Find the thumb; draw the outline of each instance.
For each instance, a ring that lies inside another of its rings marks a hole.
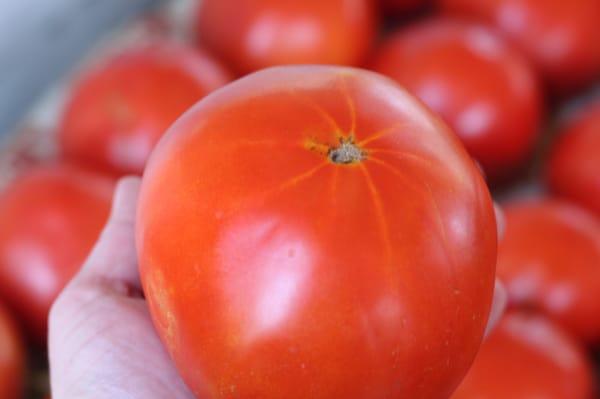
[[[80,281],[86,281],[111,280],[124,283],[132,288],[139,289],[141,285],[138,271],[134,237],[135,217],[140,186],[140,177],[125,177],[118,182],[113,199],[112,210],[108,221],[88,259],[84,264],[77,278]]]

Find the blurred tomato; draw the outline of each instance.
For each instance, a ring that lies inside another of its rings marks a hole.
[[[47,315],[52,303],[64,286],[77,271],[95,242],[108,216],[113,186],[112,180],[65,165],[37,167],[18,178],[0,193],[0,289],[0,293],[25,321],[31,334],[40,342],[45,342]]]
[[[546,78],[555,91],[564,93],[582,87],[600,77],[600,42],[598,22],[600,21],[600,0],[438,0],[444,9],[455,14],[471,16],[487,22],[495,27],[516,46],[524,52]]]
[[[354,65],[362,62],[371,45],[376,33],[376,18],[373,0],[216,0],[202,0],[200,4],[198,19],[199,38],[201,42],[221,56],[234,68],[242,74],[275,65],[290,64],[333,64]]]
[[[24,387],[24,375],[26,359],[26,355],[22,340],[16,325],[14,321],[4,306],[0,305],[0,398],[5,399],[19,399],[23,397]]]
[[[522,58],[505,45],[491,32],[482,26],[451,19],[431,19],[403,29],[392,35],[383,45],[374,58],[373,69],[391,77],[410,90],[443,118],[459,136],[473,157],[479,161],[490,178],[494,179],[505,176],[527,159],[539,135],[543,105],[540,90],[533,72]]]
[[[573,339],[543,317],[518,313],[509,313],[503,319],[495,331],[486,339],[469,373],[451,399],[532,399],[536,398],[551,399],[592,399],[592,383],[591,366],[584,353]]]
[[[157,329],[189,386],[202,398],[370,398],[446,398],[462,379],[478,350],[491,305],[496,255],[496,229],[491,198],[477,168],[451,131],[408,93],[379,75],[356,69],[332,67],[307,66],[272,68],[237,81],[198,104],[176,124],[154,153],[144,178],[138,216],[137,241],[141,276]]]
[[[377,0],[382,3],[385,10],[398,14],[401,13],[410,12],[420,8],[427,4],[431,3],[431,0]]]
[[[169,42],[157,42],[138,48],[130,49],[106,60],[88,72],[76,83],[66,106],[59,132],[59,141],[66,157],[96,167],[123,174],[130,173],[141,174],[151,151],[164,132],[181,114],[205,95],[230,81],[230,75],[209,55],[198,50]]]
[[[581,209],[565,202],[550,200],[531,200],[512,203],[505,208],[506,222],[506,234],[499,247],[498,274],[507,286],[510,301],[513,305],[542,311],[557,321],[575,335],[589,342],[600,341],[600,267],[600,221],[592,215]]]
[[[546,172],[546,179],[550,188],[554,193],[574,201],[584,206],[600,215],[600,99],[580,110],[576,116],[564,127],[552,150]]]

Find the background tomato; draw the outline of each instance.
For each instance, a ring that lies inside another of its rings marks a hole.
[[[25,321],[31,334],[40,342],[45,342],[47,317],[51,304],[64,286],[77,271],[95,242],[108,216],[113,185],[112,180],[65,165],[40,167],[32,170],[20,177],[0,193],[0,289],[0,293]]]
[[[200,398],[439,398],[449,396],[469,368],[481,341],[491,303],[496,255],[496,227],[491,199],[478,170],[451,131],[403,89],[377,74],[346,68],[309,66],[273,68],[244,78],[203,100],[178,121],[156,150],[145,174],[138,214],[137,241],[141,275],[155,324],[186,382]]]
[[[560,93],[580,88],[593,82],[600,77],[600,41],[598,37],[598,22],[600,18],[600,0],[578,0],[574,1],[554,0],[438,0],[444,10],[457,14],[471,16],[491,24],[528,56],[546,78],[554,90]]]
[[[560,136],[554,145],[546,170],[546,180],[551,190],[557,194],[584,206],[600,215],[600,100],[596,100],[579,111],[575,118],[569,121],[562,129]]]
[[[514,305],[537,310],[545,313],[557,321],[575,335],[589,342],[597,342],[600,338],[600,246],[600,221],[592,215],[579,208],[564,202],[550,200],[521,201],[510,204],[505,207],[506,221],[506,234],[499,247],[498,266],[498,275],[507,286],[510,302]]]
[[[26,358],[25,351],[21,337],[14,321],[4,306],[0,304],[0,397],[3,399],[18,399],[22,398],[24,391],[24,375]]]
[[[270,66],[285,64],[337,64],[354,65],[362,62],[376,34],[376,18],[373,0],[278,0],[202,0],[200,4],[198,19],[199,38],[201,42],[220,56],[239,72],[243,74]]]
[[[555,399],[592,399],[592,384],[591,365],[582,350],[574,340],[560,329],[542,317],[517,313],[510,313],[505,316],[491,336],[487,338],[478,354],[474,364],[452,399],[473,399],[477,398],[494,399],[530,399],[534,398]]]
[[[526,160],[539,136],[543,105],[540,91],[534,74],[525,61],[488,30],[482,26],[451,19],[431,19],[402,29],[390,37],[376,54],[372,65],[375,70],[391,77],[410,90],[443,118],[456,132],[472,155],[479,161],[490,178],[495,179],[505,176]]]
[[[231,76],[212,57],[201,51],[171,42],[154,42],[154,43],[125,51],[107,60],[86,73],[73,89],[59,128],[59,141],[65,156],[83,163],[121,174],[133,173],[141,174],[147,159],[154,146],[167,128],[187,109],[205,95],[228,82]]]

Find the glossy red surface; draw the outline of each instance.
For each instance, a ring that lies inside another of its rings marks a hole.
[[[543,317],[516,313],[508,313],[494,332],[486,339],[469,373],[451,399],[531,399],[535,398],[554,399],[591,399],[593,394],[591,366],[585,354],[576,341]]]
[[[40,343],[45,343],[47,316],[52,303],[65,285],[78,270],[90,251],[108,217],[113,186],[112,180],[65,165],[39,167],[25,173],[0,193],[0,290],[0,294],[25,322],[31,335]]]
[[[546,181],[552,192],[560,196],[580,204],[600,216],[600,100],[596,100],[579,110],[575,117],[563,126],[559,136],[552,148],[546,170]]]
[[[203,0],[200,4],[198,19],[199,41],[211,49],[241,74],[247,73],[271,66],[287,64],[327,64],[356,65],[362,62],[370,48],[377,32],[375,2],[371,0]]]
[[[237,81],[199,103],[174,125],[153,155],[144,178],[138,213],[137,242],[142,281],[156,326],[187,384],[201,398],[323,399],[442,398],[450,395],[468,369],[480,344],[491,305],[496,255],[496,227],[491,199],[479,171],[451,131],[406,91],[379,75],[357,69],[309,66],[271,68]]]
[[[5,307],[0,304],[0,398],[5,399],[22,399],[24,391],[24,384],[26,355],[25,350],[20,333],[15,322]]]
[[[506,225],[505,237],[500,244],[498,258],[498,276],[506,285],[509,295],[509,300],[512,305],[538,310],[548,315],[577,337],[590,342],[598,342],[600,338],[600,249],[600,221],[591,214],[571,204],[554,200],[536,200],[509,204],[505,207]]]
[[[416,95],[447,122],[461,139],[472,156],[478,160],[491,180],[506,177],[525,161],[532,151],[540,132],[543,104],[541,92],[535,75],[527,63],[490,31],[482,26],[457,20],[436,18],[426,20],[399,30],[385,41],[373,59],[371,68],[392,78]]]
[[[75,84],[68,100],[58,133],[60,145],[65,157],[92,166],[120,174],[141,174],[150,153],[167,128],[186,110],[208,93],[227,83],[231,78],[228,72],[207,53],[172,42],[156,42],[142,47],[129,49],[106,60],[85,73]]]
[[[600,1],[595,0],[438,0],[442,8],[455,14],[470,16],[491,24],[525,54],[538,68],[556,92],[563,93],[582,88],[600,78],[600,41],[598,33],[598,22],[600,18]]]

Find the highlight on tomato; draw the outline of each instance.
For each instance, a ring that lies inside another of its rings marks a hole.
[[[116,174],[141,174],[150,153],[167,128],[186,110],[204,96],[230,81],[232,76],[222,65],[206,52],[182,44],[169,41],[153,41],[153,42],[123,50],[103,60],[84,73],[72,88],[59,126],[58,137],[61,150],[66,158],[96,168]]]
[[[391,77],[418,97],[449,124],[460,138],[470,153],[482,166],[491,181],[507,178],[529,158],[540,135],[544,107],[541,89],[534,71],[520,55],[509,47],[491,31],[481,25],[456,19],[442,18],[431,18],[398,30],[386,39],[372,60],[371,67],[376,71]]]
[[[581,108],[561,129],[558,137],[552,147],[546,169],[546,181],[551,191],[557,195],[580,204],[600,216],[600,100],[596,100]]]
[[[377,34],[377,17],[375,4],[373,0],[226,0],[202,0],[198,10],[197,25],[199,42],[223,59],[240,74],[244,74],[275,65],[294,64],[322,64],[357,65],[363,62]]]
[[[78,270],[96,241],[108,217],[113,187],[113,180],[69,165],[49,165],[37,167],[22,174],[0,192],[0,280],[0,295],[25,323],[28,333],[39,343],[45,343],[48,313],[53,302],[65,285]]]
[[[26,361],[26,356],[24,344],[19,330],[16,323],[5,306],[0,304],[0,397],[3,399],[23,399]]]
[[[511,312],[504,316],[496,329],[484,342],[471,369],[451,399],[472,399],[476,398],[495,399],[529,399],[534,398],[557,399],[589,399],[593,397],[592,366],[578,342],[553,323],[539,315],[515,312]]]
[[[600,14],[600,2],[596,0],[578,0],[574,1],[552,0],[495,0],[491,1],[475,0],[437,0],[442,9],[449,13],[478,19],[491,25],[500,32],[517,48],[522,51],[537,68],[557,94],[565,94],[594,83],[600,76],[600,46],[598,42],[598,22]]]
[[[513,306],[536,310],[546,314],[557,322],[573,335],[589,343],[597,343],[600,339],[600,289],[600,220],[581,208],[563,201],[548,199],[520,200],[505,206],[506,231],[499,247],[498,260],[498,276],[505,283],[509,296],[509,301]]]
[[[390,80],[369,71],[331,66],[273,67],[237,81],[200,101],[173,126],[153,153],[143,180],[138,212],[136,235],[140,273],[155,325],[186,383],[198,397],[283,398],[447,398],[466,373],[480,345],[489,314],[494,285],[497,238],[493,204],[479,170],[454,134],[413,96]]]

